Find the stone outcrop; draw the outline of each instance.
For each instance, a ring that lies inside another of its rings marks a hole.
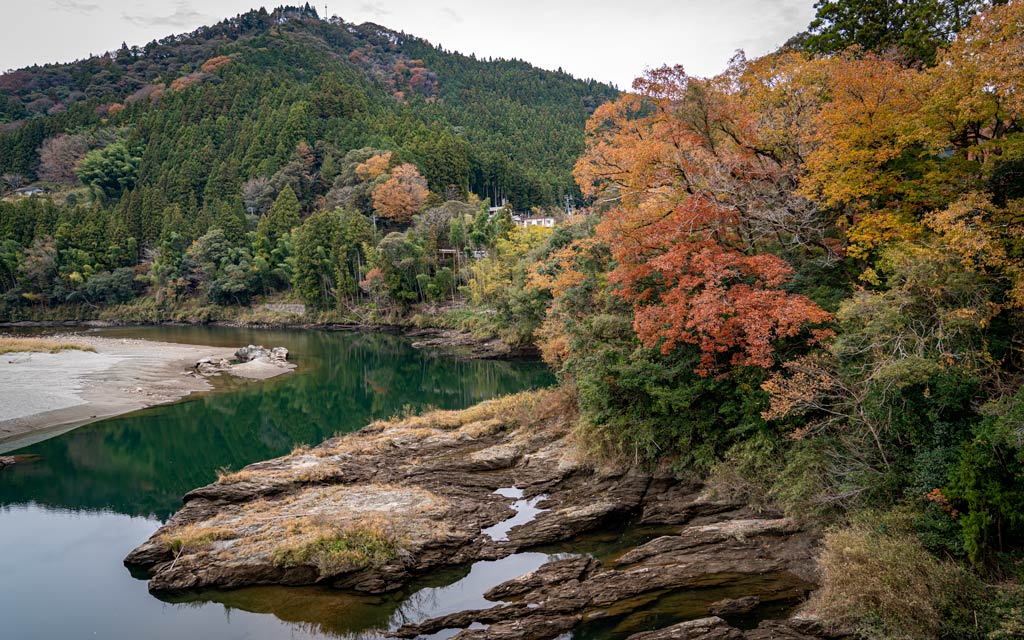
[[[446,629],[462,629],[458,638],[553,638],[581,624],[629,615],[676,591],[689,590],[711,593],[696,616],[716,602],[726,619],[739,608],[748,613],[763,604],[798,603],[812,583],[815,535],[777,514],[756,514],[744,505],[718,499],[698,484],[623,464],[595,463],[580,451],[573,434],[573,404],[558,391],[544,391],[495,400],[461,412],[438,412],[370,427],[278,459],[255,464],[186,495],[184,507],[125,561],[150,573],[150,590],[159,593],[268,584],[297,585],[316,584],[371,593],[389,592],[442,567],[503,558],[523,550],[556,543],[568,548],[569,556],[556,556],[538,569],[495,586],[483,596],[495,606],[416,621],[391,631],[394,636],[410,638]],[[572,542],[578,535],[630,521],[657,531],[626,551],[600,559],[572,552]],[[393,552],[370,558],[348,554],[325,560],[319,549],[345,549],[345,540],[354,535],[371,536]],[[510,495],[536,503],[539,513],[495,539],[481,532],[516,516]],[[740,638],[717,623],[704,623],[710,638]],[[743,604],[721,602],[723,590],[737,593]]]
[[[627,640],[780,640],[853,639],[854,635],[842,631],[834,632],[825,628],[816,621],[797,618],[785,620],[767,620],[760,623],[757,628],[745,632],[730,625],[720,617],[712,616],[685,622],[655,631],[643,632],[631,635]]]
[[[265,360],[272,363],[285,363],[288,358],[288,350],[283,347],[276,347],[269,349],[262,346],[249,345],[238,349],[235,353],[235,357],[239,363],[245,363],[257,360]]]
[[[742,632],[730,626],[726,621],[719,617],[714,616],[685,622],[656,631],[638,633],[630,636],[628,640],[743,640],[744,636]]]
[[[32,454],[26,454],[22,455],[0,455],[0,470],[17,465],[32,462],[39,460],[39,456]]]
[[[288,363],[288,350],[282,346],[269,349],[262,346],[249,345],[236,350],[234,361],[223,358],[211,357],[206,357],[196,362],[192,372],[196,375],[206,378],[218,376],[225,373],[238,377],[258,380],[271,378],[294,369],[295,365]]]

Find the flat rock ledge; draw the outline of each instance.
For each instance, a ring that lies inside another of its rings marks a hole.
[[[422,621],[391,631],[392,636],[410,638],[447,629],[461,629],[458,639],[552,639],[586,622],[634,612],[675,591],[728,587],[742,602],[717,602],[726,618],[730,610],[748,611],[762,603],[801,601],[813,585],[816,534],[777,514],[755,512],[745,505],[716,498],[700,484],[622,464],[598,464],[582,453],[573,435],[574,403],[559,391],[540,391],[494,400],[460,412],[437,412],[389,423],[375,423],[362,430],[274,460],[256,463],[186,495],[183,508],[124,561],[149,573],[151,592],[166,593],[257,585],[321,585],[369,593],[389,592],[441,567],[502,558],[526,549],[569,541],[586,532],[630,522],[672,533],[653,537],[603,562],[587,555],[558,555],[535,571],[503,583],[484,594],[495,606]],[[734,629],[719,618],[704,618],[635,638],[786,638],[829,637],[821,629],[809,635],[810,627],[760,636]],[[327,561],[312,551],[367,532],[387,542],[388,551],[370,556],[346,553]],[[495,540],[482,531],[515,516],[510,487],[524,499],[538,499],[539,514]]]

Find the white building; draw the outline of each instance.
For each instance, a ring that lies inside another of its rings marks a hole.
[[[514,218],[515,224],[524,228],[531,227],[538,227],[553,228],[556,222],[553,217],[543,216],[530,216],[532,217]]]

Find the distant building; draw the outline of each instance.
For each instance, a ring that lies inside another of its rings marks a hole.
[[[533,216],[529,217],[514,217],[513,220],[515,224],[523,228],[532,227],[539,227],[552,228],[555,226],[556,222],[555,218],[547,216]]]
[[[14,194],[21,197],[27,197],[41,195],[45,193],[47,189],[37,186],[31,187],[26,187],[15,190]]]

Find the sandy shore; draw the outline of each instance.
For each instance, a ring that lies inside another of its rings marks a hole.
[[[91,336],[75,336],[70,340],[94,348],[95,352],[73,350],[56,353],[11,353],[0,355],[0,453],[14,450],[90,422],[156,405],[175,401],[192,393],[210,390],[212,386],[204,377],[186,374],[198,360],[205,358],[232,359],[235,349]],[[255,372],[247,365],[236,365],[240,370],[230,372],[241,377],[262,379],[288,372],[294,367],[266,366]]]

